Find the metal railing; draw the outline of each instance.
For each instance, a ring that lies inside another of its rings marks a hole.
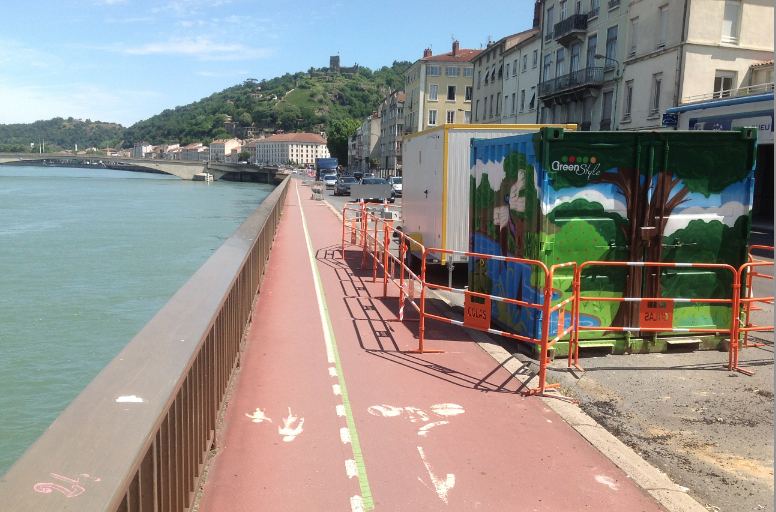
[[[574,14],[554,25],[554,39],[558,39],[567,34],[577,31],[586,31],[587,27],[588,14]]]
[[[114,512],[182,511],[191,509],[200,484],[233,372],[236,368],[283,206],[289,181],[287,177],[102,371],[6,473],[0,480],[0,499],[3,511],[45,511]]]
[[[717,99],[724,99],[748,95],[763,94],[775,91],[774,90],[774,82],[748,86],[736,89],[725,90],[697,95],[684,98],[681,105],[700,102]]]
[[[599,7],[595,7],[590,10],[587,15],[587,20],[592,19],[598,16],[599,14]]]
[[[604,67],[587,67],[559,77],[542,82],[539,87],[539,96],[544,97],[582,86],[592,86],[604,84]]]

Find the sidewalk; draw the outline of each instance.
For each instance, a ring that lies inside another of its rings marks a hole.
[[[666,510],[538,399],[515,393],[521,384],[457,327],[429,320],[426,347],[446,350],[444,354],[406,354],[401,351],[417,348],[417,322],[385,322],[397,315],[398,302],[395,298],[381,299],[382,283],[371,283],[371,271],[358,271],[360,259],[340,260],[341,223],[323,202],[309,201],[310,189],[292,179],[284,211],[236,381],[199,507],[202,512],[254,510],[464,510],[557,511],[561,510],[634,511]],[[302,216],[306,221],[324,303],[320,306]]]

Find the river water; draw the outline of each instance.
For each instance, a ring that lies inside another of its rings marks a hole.
[[[221,245],[275,187],[270,185],[222,182],[209,183],[185,181],[169,176],[97,169],[0,166],[0,475],[6,470],[165,303]]]

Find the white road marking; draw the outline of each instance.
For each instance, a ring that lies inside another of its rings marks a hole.
[[[431,406],[431,410],[436,414],[442,416],[454,416],[462,414],[465,412],[462,406],[456,404],[450,403],[445,403],[441,404],[436,404]]]
[[[351,441],[350,434],[348,428],[344,427],[340,429],[340,432],[341,440],[343,444],[350,443]]]
[[[355,461],[351,459],[345,461],[346,473],[349,479],[350,478],[357,477],[358,475],[358,470]]]
[[[418,434],[418,435],[423,436],[427,434],[430,429],[436,426],[447,424],[450,423],[447,421],[440,421],[436,422],[433,422],[426,425],[425,425],[419,429]]]
[[[292,414],[290,407],[288,408],[289,416],[283,420],[284,428],[278,427],[278,433],[284,436],[283,441],[288,442],[293,441],[303,430],[304,418],[301,418],[296,428],[292,429],[291,426],[298,418]]]
[[[414,407],[406,407],[405,409],[408,414],[410,418],[411,422],[416,422],[418,421],[427,422],[429,419],[428,415],[422,410]]]
[[[259,423],[266,421],[272,424],[272,420],[265,415],[264,410],[257,408],[255,412],[251,415],[252,414],[246,414],[247,417],[251,418],[252,422]]]
[[[341,395],[341,388],[339,384],[335,384],[332,386],[334,395]]]
[[[342,417],[346,416],[345,415],[345,410],[344,405],[338,405],[337,404],[336,409],[337,416]]]
[[[617,490],[619,486],[612,478],[606,476],[600,475],[596,475],[595,477],[596,481],[609,487],[613,490]]]
[[[337,377],[337,371],[335,367],[328,367],[329,375],[333,377]]]
[[[361,496],[359,495],[354,495],[350,500],[352,512],[364,512],[363,504],[363,500]]]
[[[447,495],[450,489],[452,489],[455,485],[455,474],[446,474],[445,480],[438,479],[434,473],[432,468],[426,460],[422,447],[417,447],[423,462],[428,472],[433,485],[440,499],[444,501],[447,505],[448,502]],[[417,478],[423,483],[422,479],[419,477]]]
[[[394,417],[399,415],[403,412],[403,408],[399,407],[395,407],[387,405],[380,406],[372,406],[368,408],[368,412],[373,415],[377,416],[390,417]]]
[[[122,403],[123,402],[133,402],[142,403],[143,399],[138,397],[134,395],[129,395],[131,396],[121,396],[116,399],[116,402]]]

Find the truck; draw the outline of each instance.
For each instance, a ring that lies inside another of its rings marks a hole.
[[[321,178],[322,174],[337,174],[338,164],[338,158],[316,158],[316,181],[321,181],[322,177]]]
[[[403,137],[403,150],[403,192],[401,228],[409,237],[428,248],[446,249],[464,252],[469,251],[469,214],[471,151],[472,139],[489,139],[536,132],[544,126],[562,127],[566,130],[576,130],[576,125],[446,124]],[[468,257],[455,255],[451,257],[437,254],[426,263],[447,265],[451,275],[454,263],[468,263]],[[408,254],[410,260],[421,257],[418,245],[412,244]]]

